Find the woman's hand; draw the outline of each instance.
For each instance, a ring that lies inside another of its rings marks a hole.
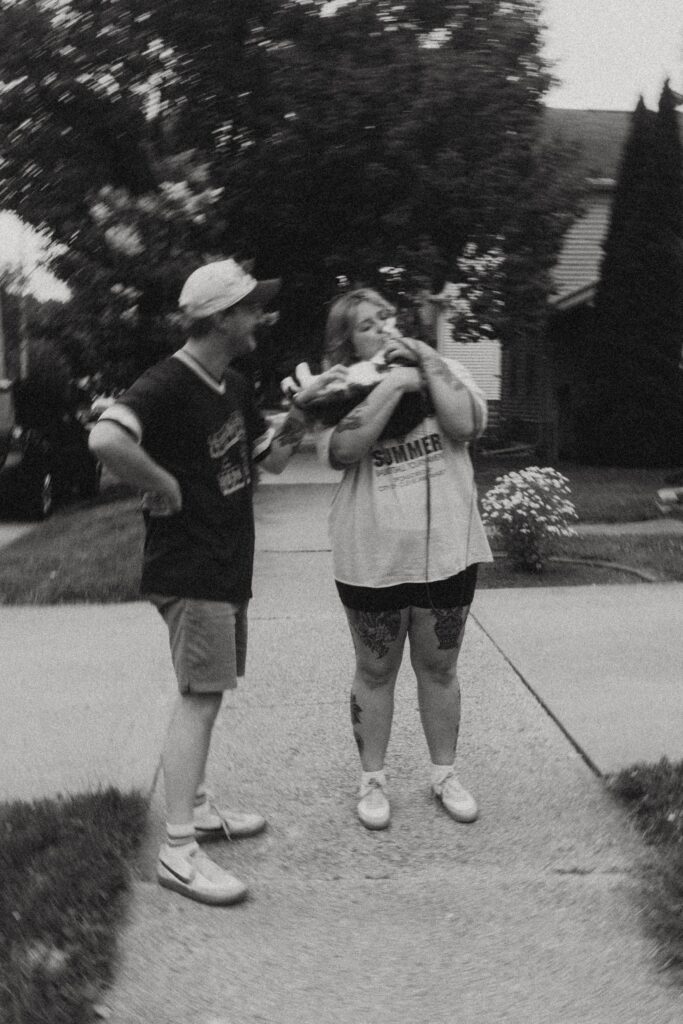
[[[400,336],[390,337],[383,349],[384,358],[387,364],[398,362],[411,365],[420,365],[420,347],[423,343],[415,339],[407,338]]]
[[[348,368],[340,364],[334,366],[318,375],[312,375],[307,364],[303,363],[297,366],[294,375],[285,379],[281,383],[281,389],[297,406],[304,407],[308,403],[320,397],[328,390],[342,389],[347,382],[348,374]]]

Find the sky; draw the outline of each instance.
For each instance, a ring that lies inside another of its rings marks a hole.
[[[648,107],[655,109],[665,79],[669,75],[673,90],[683,93],[683,0],[542,0],[542,18],[547,26],[545,55],[557,62],[553,73],[563,82],[547,94],[546,101],[549,106],[589,109],[633,110],[641,92]]]
[[[665,77],[670,76],[673,90],[683,93],[683,0],[541,0],[542,18],[546,26],[544,54],[555,63],[553,74],[562,81],[547,94],[546,101],[549,106],[585,109],[604,109],[633,110],[641,92],[648,107],[655,108]],[[51,284],[50,276],[36,265],[43,247],[28,230],[22,231],[15,218],[0,212],[0,266],[22,260],[29,275],[29,288],[42,298],[66,296],[64,286]],[[329,4],[331,14],[338,0]]]

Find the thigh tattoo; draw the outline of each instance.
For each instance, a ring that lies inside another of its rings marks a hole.
[[[401,622],[401,611],[370,612],[355,610],[352,613],[354,627],[361,641],[380,659],[384,657],[399,635]]]
[[[431,609],[435,618],[434,631],[438,641],[438,647],[443,650],[457,648],[461,641],[466,617],[465,610],[460,607],[453,608]]]

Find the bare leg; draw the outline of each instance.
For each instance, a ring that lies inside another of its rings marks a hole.
[[[362,766],[365,771],[378,771],[383,768],[392,725],[395,683],[401,661],[408,623],[408,611],[364,612],[346,609],[356,654],[356,668],[351,691],[351,715],[354,737],[358,746]]]
[[[432,763],[442,765],[451,764],[455,757],[460,721],[460,690],[457,675],[457,662],[469,608],[435,609],[411,608],[409,630],[411,661],[417,678],[420,715]]]
[[[179,695],[169,726],[164,745],[162,759],[166,801],[166,816],[168,824],[186,824],[192,821],[196,789],[203,780],[213,726],[222,700],[222,693],[201,695],[183,694]]]

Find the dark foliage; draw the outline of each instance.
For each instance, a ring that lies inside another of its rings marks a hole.
[[[683,459],[683,376],[679,368],[683,335],[683,228],[681,222],[683,202],[681,146],[673,101],[668,84],[664,87],[657,115],[647,110],[641,98],[636,108],[622,158],[595,305],[595,329],[588,357],[587,382],[579,417],[580,447],[585,456],[596,463],[628,466],[675,465]]]
[[[501,240],[507,257],[503,282],[507,311],[500,333],[507,343],[543,332],[550,270],[573,212],[576,189],[567,147],[543,137],[542,99],[552,79],[540,55],[540,22],[533,0],[416,0],[400,5],[382,0],[358,0],[323,18],[323,0],[293,3],[288,0],[204,0],[189,7],[183,0],[151,0],[133,5],[125,0],[74,0],[61,6],[38,0],[0,6],[0,80],[13,85],[0,96],[0,202],[35,225],[47,225],[69,250],[55,261],[55,270],[72,288],[70,344],[81,370],[97,368],[122,383],[174,346],[165,316],[173,310],[182,277],[202,260],[221,254],[254,259],[257,275],[284,277],[280,318],[261,354],[261,370],[277,376],[301,358],[316,359],[326,309],[340,273],[352,282],[379,283],[379,267],[404,266],[409,287],[434,289],[458,273],[456,261],[467,241],[485,249]],[[141,214],[135,200],[161,196],[165,182],[189,180],[193,173],[205,176],[201,188],[224,188],[208,216]],[[132,257],[113,250],[91,212],[102,187],[113,186],[121,223],[139,231],[142,249]],[[139,291],[135,306],[123,308],[114,287]]]

